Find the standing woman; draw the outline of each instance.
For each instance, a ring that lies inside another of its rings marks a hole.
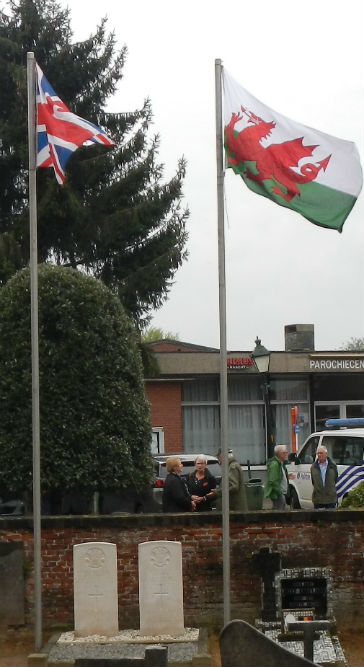
[[[183,468],[183,465],[178,457],[169,457],[166,462],[167,477],[166,478],[163,489],[163,495],[162,499],[164,512],[170,512],[179,513],[193,511],[195,508],[195,503],[192,499],[187,487],[186,481],[180,476]]]
[[[207,457],[202,454],[195,456],[195,470],[189,475],[187,483],[192,499],[196,504],[196,511],[208,511],[212,509],[212,497],[207,495],[217,486],[216,479],[210,472],[207,467]]]

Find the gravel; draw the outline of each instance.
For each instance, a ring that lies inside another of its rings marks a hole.
[[[199,629],[193,628],[186,628],[185,633],[180,637],[165,635],[151,637],[143,636],[136,630],[124,630],[112,637],[94,635],[87,637],[75,637],[73,632],[63,633],[51,649],[48,656],[48,664],[56,666],[60,662],[71,662],[79,658],[95,658],[99,659],[108,658],[144,658],[146,646],[164,645],[168,646],[168,661],[186,663],[191,662],[198,652]]]

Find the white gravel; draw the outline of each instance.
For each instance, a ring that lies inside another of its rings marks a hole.
[[[76,637],[73,631],[62,633],[57,641],[56,645],[65,646],[85,644],[96,644],[101,645],[115,643],[149,643],[156,644],[160,643],[193,642],[198,641],[199,635],[199,629],[195,628],[185,628],[184,634],[179,636],[166,635],[150,636],[142,636],[138,630],[130,629],[120,631],[117,635],[111,636],[93,635],[85,637]]]

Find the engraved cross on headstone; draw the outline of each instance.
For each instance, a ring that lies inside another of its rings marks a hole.
[[[88,593],[88,595],[94,603],[94,611],[96,614],[99,610],[98,603],[98,599],[99,597],[103,597],[105,595],[101,592],[97,592],[96,587],[95,588],[95,592]]]
[[[170,594],[166,591],[162,591],[163,585],[162,581],[159,585],[160,591],[153,594],[156,596],[167,596]]]

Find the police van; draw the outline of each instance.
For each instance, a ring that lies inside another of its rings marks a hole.
[[[311,466],[315,460],[317,447],[322,445],[327,448],[328,455],[338,467],[338,478],[336,484],[338,502],[339,506],[343,499],[360,481],[364,480],[364,417],[355,419],[330,419],[326,421],[325,426],[327,430],[311,434],[303,445],[298,454],[290,454],[288,458],[287,470],[289,479],[290,493],[290,501],[292,509],[313,509],[312,497]]]

